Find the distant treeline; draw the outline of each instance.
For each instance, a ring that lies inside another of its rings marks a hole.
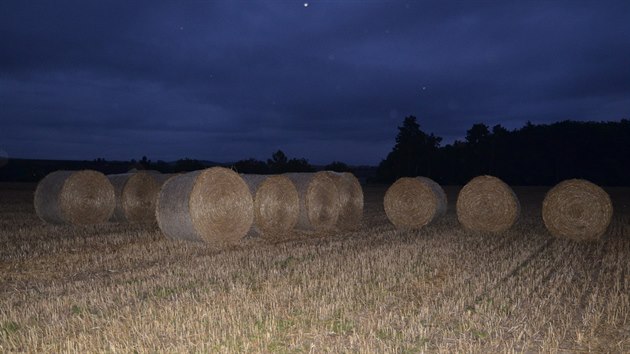
[[[121,161],[109,161],[102,158],[98,158],[91,161],[50,160],[10,159],[6,165],[0,167],[0,181],[27,182],[37,182],[50,173],[59,170],[74,170],[91,169],[107,174],[125,173],[134,170],[153,170],[165,173],[173,173],[193,171],[215,166],[220,166],[231,168],[239,173],[258,174],[276,174],[288,172],[311,172],[319,170],[329,170],[341,172],[352,172],[363,181],[375,176],[375,168],[367,166],[351,167],[342,162],[336,162],[323,166],[313,166],[304,158],[288,158],[282,150],[277,150],[266,162],[252,158],[240,160],[234,163],[222,163],[184,158],[174,162],[152,161],[144,155],[141,160]]]
[[[402,176],[427,176],[442,184],[463,184],[477,175],[488,174],[496,176],[513,185],[552,185],[568,178],[584,178],[601,185],[630,185],[630,121],[625,119],[618,122],[588,122],[566,121],[550,124],[536,125],[528,122],[524,127],[510,131],[500,125],[491,128],[483,124],[475,124],[468,130],[464,141],[459,141],[440,147],[441,138],[422,131],[414,116],[408,116],[400,127],[394,148],[379,165],[377,175],[378,180],[389,183]]]
[[[35,182],[40,180],[48,174],[58,170],[75,170],[90,169],[109,174],[125,173],[131,170],[156,170],[164,173],[168,173],[190,171],[218,165],[218,163],[196,160],[185,158],[172,163],[161,161],[153,162],[145,157],[140,160],[122,161],[108,161],[102,158],[98,158],[91,161],[53,160],[13,159],[8,160],[6,165],[0,168],[0,181],[29,182]]]
[[[51,172],[63,169],[75,170],[92,169],[108,174],[147,169],[168,173],[191,171],[214,166],[230,167],[239,173],[270,174],[289,172],[309,172],[319,170],[348,171],[354,173],[363,182],[367,181],[390,183],[403,176],[428,176],[443,185],[462,185],[477,175],[488,174],[496,176],[511,185],[552,185],[569,178],[584,178],[600,185],[613,186],[630,185],[630,121],[625,119],[617,122],[588,122],[566,121],[550,124],[537,125],[530,123],[519,129],[509,130],[498,124],[491,128],[483,124],[475,124],[468,130],[464,140],[441,146],[442,138],[422,131],[415,117],[411,116],[405,118],[396,138],[396,142],[392,150],[377,168],[366,166],[355,167],[336,161],[326,166],[313,166],[304,158],[290,158],[280,149],[265,161],[250,158],[231,163],[221,163],[184,158],[173,162],[151,161],[145,155],[141,160],[121,161],[110,161],[100,158],[90,161],[67,161],[11,159],[0,167],[0,181],[38,181]]]

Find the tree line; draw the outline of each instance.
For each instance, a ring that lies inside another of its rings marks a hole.
[[[551,185],[568,178],[584,178],[601,185],[630,185],[630,121],[625,119],[617,122],[581,122],[568,120],[550,124],[533,124],[529,122],[520,129],[509,130],[498,124],[491,128],[484,124],[474,124],[467,132],[464,140],[441,146],[442,138],[422,131],[415,116],[407,116],[400,127],[393,149],[379,165],[377,171],[377,179],[382,182],[390,183],[403,176],[427,176],[442,184],[464,184],[473,177],[484,174],[494,175],[513,185]]]
[[[239,173],[254,174],[278,174],[290,172],[314,172],[318,169],[309,163],[306,158],[290,158],[281,150],[276,150],[267,161],[251,158],[244,159],[231,163],[221,163],[185,158],[170,163],[160,160],[154,162],[144,156],[139,160],[132,159],[128,165],[138,170],[154,170],[166,173],[173,173],[193,171],[215,166],[220,166],[230,168]],[[344,172],[348,172],[352,170],[350,166],[342,162],[336,161],[322,167],[325,170]],[[101,158],[93,160],[98,164],[109,165],[112,163]]]
[[[272,154],[271,158],[264,161],[251,158],[240,160],[234,163],[223,163],[186,158],[171,162],[161,160],[153,161],[145,156],[138,160],[134,159],[127,161],[109,161],[101,157],[90,161],[52,160],[10,159],[0,167],[0,181],[11,181],[34,182],[39,181],[48,174],[57,170],[71,170],[92,169],[107,174],[114,174],[137,170],[153,170],[165,173],[176,173],[193,171],[215,166],[229,167],[239,173],[258,174],[278,174],[288,172],[313,172],[320,169],[342,172],[352,171],[351,167],[342,162],[336,161],[324,166],[315,167],[304,158],[289,158],[281,149]]]
[[[602,186],[630,185],[630,121],[626,119],[614,122],[581,122],[568,120],[551,124],[533,124],[529,122],[519,129],[509,130],[499,124],[491,127],[484,124],[475,124],[467,131],[464,139],[442,146],[442,138],[422,130],[415,116],[408,116],[398,128],[398,133],[392,150],[376,169],[351,167],[342,162],[336,161],[324,166],[315,167],[304,158],[290,158],[281,150],[275,151],[267,161],[250,158],[227,164],[184,158],[173,162],[151,161],[144,155],[140,160],[122,161],[110,161],[100,158],[90,161],[65,161],[10,159],[0,170],[0,181],[37,181],[56,169],[93,169],[106,173],[123,173],[133,169],[151,169],[166,173],[192,171],[214,166],[229,167],[240,173],[271,174],[290,172],[312,172],[318,169],[358,173],[362,175],[362,180],[390,183],[403,176],[427,176],[442,184],[462,185],[477,175],[487,174],[497,176],[512,185],[552,185],[569,178],[584,178]]]
[[[285,153],[280,149],[272,154],[271,158],[266,161],[267,162],[251,158],[238,161],[232,165],[233,169],[240,173],[257,174],[277,174],[289,172],[313,172],[317,169],[309,163],[307,159],[303,158],[293,158],[289,159]],[[351,171],[351,168],[343,162],[335,161],[323,167],[324,170],[343,172]]]

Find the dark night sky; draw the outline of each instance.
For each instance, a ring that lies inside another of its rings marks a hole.
[[[146,154],[151,159],[173,160],[184,157],[228,162],[250,157],[265,159],[280,148],[290,157],[304,157],[314,164],[339,160],[353,164],[378,164],[392,148],[398,125],[407,114],[417,116],[423,130],[441,136],[448,142],[462,138],[473,123],[501,124],[511,129],[520,127],[527,121],[542,123],[563,120],[617,120],[630,117],[630,1],[522,1],[519,6],[509,1],[310,1],[306,7],[304,1],[44,1],[3,0],[0,5],[0,148],[12,157],[66,159],[137,159]]]

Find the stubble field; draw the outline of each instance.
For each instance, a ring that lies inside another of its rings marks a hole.
[[[630,188],[609,188],[615,207],[614,219],[602,242],[582,244],[552,238],[547,232],[540,217],[541,203],[547,188],[514,188],[522,204],[522,216],[513,230],[497,235],[466,232],[459,225],[453,208],[458,188],[447,188],[449,202],[448,215],[420,231],[399,231],[388,223],[382,207],[385,186],[367,186],[364,220],[361,230],[320,235],[295,232],[292,239],[273,243],[251,238],[230,249],[218,250],[202,244],[166,240],[156,226],[117,224],[83,227],[45,225],[36,217],[32,204],[34,185],[3,183],[0,187],[0,352],[297,352],[566,352],[571,351],[630,352]]]

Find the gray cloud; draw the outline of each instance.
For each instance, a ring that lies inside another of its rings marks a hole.
[[[596,120],[629,118],[630,68],[630,37],[626,22],[630,7],[625,1],[583,2],[528,2],[517,4],[498,2],[354,2],[312,1],[307,9],[301,2],[249,2],[207,1],[173,2],[7,1],[0,3],[0,106],[0,147],[14,156],[46,158],[90,158],[127,159],[147,155],[153,159],[200,158],[226,161],[249,157],[266,158],[276,149],[320,163],[341,159],[350,163],[376,164],[390,151],[398,126],[405,115],[416,114],[423,128],[450,141],[462,137],[473,123],[500,124],[516,129],[528,120],[539,123],[565,119]]]

